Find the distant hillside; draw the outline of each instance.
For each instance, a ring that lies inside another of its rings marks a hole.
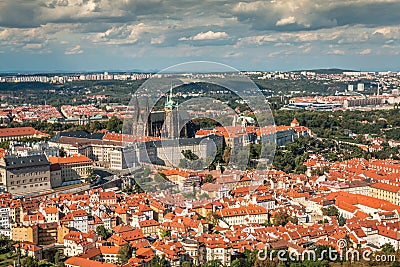
[[[320,74],[340,74],[344,72],[356,72],[356,70],[348,70],[335,68],[332,68],[328,69],[319,69],[303,70],[299,70],[294,72],[300,72],[304,71],[313,72]]]

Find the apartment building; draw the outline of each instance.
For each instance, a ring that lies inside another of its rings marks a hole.
[[[69,257],[78,255],[79,254],[86,252],[87,250],[95,247],[95,243],[97,240],[97,235],[94,233],[90,234],[86,234],[74,231],[70,231],[67,235],[64,236],[64,254]]]
[[[10,229],[10,208],[7,204],[3,203],[1,203],[0,206],[0,229]]]
[[[38,244],[43,246],[50,245],[57,243],[58,239],[58,224],[55,222],[51,222],[53,223],[48,223],[38,224]]]
[[[75,231],[86,233],[88,232],[88,215],[86,211],[84,210],[77,210],[69,212],[64,218],[62,218],[61,222],[63,225],[68,227]]]
[[[58,222],[59,220],[59,212],[57,207],[55,206],[51,206],[43,208],[42,214],[45,216],[45,221],[49,223],[54,222]]]
[[[231,262],[231,258],[232,248],[230,244],[222,239],[218,238],[214,239],[210,239],[205,241],[204,243],[206,250],[206,260],[209,261],[218,260],[220,261],[222,265],[226,265],[229,266]]]

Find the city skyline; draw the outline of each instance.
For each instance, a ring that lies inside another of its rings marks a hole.
[[[357,70],[392,71],[400,70],[399,55],[400,20],[396,12],[400,7],[400,2],[371,0],[359,1],[327,1],[322,5],[312,1],[205,1],[199,5],[192,1],[185,2],[156,0],[143,2],[134,0],[116,1],[88,1],[78,0],[38,1],[0,1],[0,62],[0,72],[32,72],[122,70],[156,71],[182,62],[202,60],[221,62],[240,70],[283,71],[323,68],[337,68]]]

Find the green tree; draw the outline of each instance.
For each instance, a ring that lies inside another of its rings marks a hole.
[[[220,219],[218,215],[216,213],[212,212],[208,212],[206,216],[206,221],[213,226],[218,225],[219,219]]]
[[[47,249],[49,250],[45,250],[44,253],[43,257],[50,262],[55,263],[56,263],[55,261],[55,257],[58,252],[56,249]]]
[[[290,214],[285,211],[279,211],[275,213],[273,218],[273,222],[275,226],[284,226],[289,222],[293,222],[291,223],[297,224],[298,220],[297,218],[294,218],[289,215]]]
[[[0,235],[0,253],[3,254],[9,252],[13,250],[13,246],[16,242],[12,240],[6,236],[2,235]]]
[[[335,206],[331,205],[326,208],[322,208],[323,215],[330,216],[334,216],[338,217],[339,215],[339,211]]]
[[[141,193],[145,192],[144,191],[139,185],[134,178],[132,182],[133,184],[132,189],[132,193],[136,194]]]
[[[231,155],[231,147],[227,146],[224,150],[222,155],[222,159],[225,163],[229,163]]]
[[[57,251],[54,257],[54,262],[55,264],[59,264],[61,261],[62,256],[62,252],[58,251]]]
[[[194,265],[192,263],[188,261],[184,261],[182,264],[182,267],[191,267]]]
[[[155,255],[152,259],[150,263],[150,267],[170,267],[170,263],[166,260],[164,254],[161,258],[157,255]]]
[[[258,144],[250,144],[250,159],[256,159],[260,157],[261,153],[262,144],[260,143]]]
[[[387,254],[394,253],[395,251],[395,250],[392,244],[390,243],[386,243],[382,245],[381,248],[382,252],[383,252]]]
[[[149,168],[144,168],[143,171],[143,176],[144,178],[149,177],[149,176],[151,172]]]
[[[205,263],[205,267],[220,267],[224,265],[222,264],[221,260],[217,259],[218,260],[212,260],[208,261]]]
[[[181,152],[185,158],[191,161],[199,159],[199,157],[194,153],[190,150],[182,150]]]
[[[108,120],[106,127],[107,130],[111,132],[121,132],[123,123],[123,121],[114,116]]]
[[[60,157],[65,157],[67,155],[63,147],[61,147],[59,151]]]
[[[91,183],[93,183],[97,180],[97,176],[94,172],[92,168],[91,170],[90,168],[89,173],[85,179],[85,182],[93,184]]]
[[[154,175],[154,180],[157,185],[159,189],[164,190],[170,188],[172,186],[172,182],[170,182],[167,178],[165,174],[161,173],[158,173]],[[143,185],[142,183],[141,185]]]
[[[346,224],[346,220],[341,214],[338,218],[338,222],[339,226],[344,226]]]
[[[39,267],[39,260],[33,257],[29,256],[27,257],[23,260],[23,266],[26,267]]]
[[[105,225],[99,225],[101,226],[97,226],[96,231],[97,235],[102,237],[103,239],[104,240],[108,239],[111,235],[110,231],[107,230],[104,226]]]
[[[203,179],[201,183],[202,185],[206,183],[212,183],[214,178],[211,174],[207,174],[207,176]]]
[[[118,258],[119,262],[123,264],[127,263],[130,258],[132,257],[133,247],[132,248],[131,244],[127,243],[121,247],[120,248],[118,252]]]
[[[169,230],[161,230],[160,235],[162,239],[165,237],[170,237],[171,235],[171,231]]]
[[[202,199],[208,199],[209,197],[208,193],[205,192],[201,194],[199,198]]]

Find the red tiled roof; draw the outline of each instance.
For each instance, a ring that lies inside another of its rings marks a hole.
[[[0,129],[0,137],[10,137],[19,136],[32,135],[36,135],[49,136],[49,135],[36,130],[32,127],[18,127],[14,128],[4,128]]]
[[[158,222],[153,219],[149,219],[151,220],[140,221],[139,224],[140,228],[154,226],[158,226],[160,225],[159,222]]]
[[[388,184],[377,182],[379,183],[372,184],[371,187],[374,188],[382,190],[396,193],[400,191],[400,187],[395,185]]]
[[[93,161],[89,158],[83,155],[76,155],[76,154],[69,157],[57,157],[49,156],[49,160],[52,164],[56,164],[56,163],[60,164],[79,163],[92,163]]]
[[[113,246],[100,246],[99,248],[102,254],[118,254],[118,252],[120,248],[121,247]]]
[[[109,263],[104,262],[100,262],[83,258],[77,257],[71,257],[65,261],[65,264],[68,265],[82,267],[89,267],[87,266],[94,267],[117,267],[117,265]]]

